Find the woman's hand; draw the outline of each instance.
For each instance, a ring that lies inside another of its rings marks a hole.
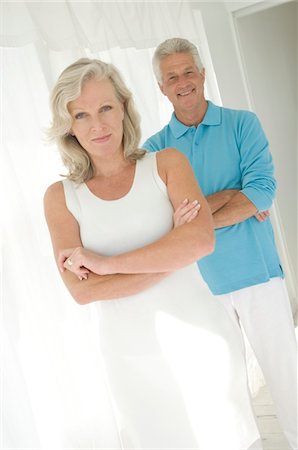
[[[178,207],[175,211],[173,216],[174,222],[174,228],[175,228],[186,223],[188,223],[192,221],[197,215],[199,211],[200,207],[200,205],[197,200],[192,201],[194,202],[189,202],[189,200],[185,199]]]
[[[88,278],[88,274],[92,272],[99,275],[105,275],[114,273],[111,264],[109,264],[113,258],[109,257],[100,255],[88,250],[81,246],[80,247],[65,249],[59,252],[58,260],[58,264],[62,273],[66,269],[74,273],[80,280]]]
[[[96,255],[82,247],[75,247],[77,248],[72,248],[61,250],[58,257],[58,265],[61,272],[64,272],[66,269],[74,273],[80,280],[87,279],[90,272],[90,267],[92,264],[92,258],[96,257]]]

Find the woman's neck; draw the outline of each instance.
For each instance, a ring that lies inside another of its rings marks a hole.
[[[132,163],[128,160],[124,158],[123,152],[117,156],[115,154],[105,158],[102,157],[98,158],[93,158],[93,164],[95,169],[95,173],[94,177],[100,177],[107,178],[119,175],[121,173],[127,169]]]

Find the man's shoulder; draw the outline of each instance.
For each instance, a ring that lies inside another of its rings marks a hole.
[[[223,127],[230,129],[230,126],[236,130],[241,130],[254,128],[258,128],[260,124],[257,115],[253,112],[248,110],[242,109],[238,109],[221,106],[217,106],[220,111],[220,121]]]
[[[142,144],[142,148],[143,148],[149,151],[155,151],[160,150],[160,149],[165,147],[165,138],[167,131],[169,128],[169,124],[167,124],[159,131],[151,136]]]
[[[219,106],[217,107],[220,108],[221,111],[223,116],[225,116],[237,119],[244,118],[252,118],[256,117],[256,114],[254,112],[247,110],[243,109],[227,108],[229,107]]]
[[[203,125],[212,126],[210,127],[221,125],[220,129],[226,129],[234,128],[238,128],[238,125],[247,124],[251,123],[255,120],[256,116],[253,112],[247,110],[241,109],[237,109],[224,106],[220,106],[213,103],[212,101],[208,100],[208,107],[202,122]]]
[[[255,113],[247,109],[237,108],[229,108],[225,106],[212,105],[215,106],[217,108],[219,108],[222,114],[229,116],[235,117],[248,116],[255,116]]]

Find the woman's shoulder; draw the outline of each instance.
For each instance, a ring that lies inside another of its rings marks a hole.
[[[168,147],[170,148],[165,148],[156,153],[158,162],[159,163],[163,165],[174,165],[182,163],[187,160],[186,156],[176,148],[172,147]]]
[[[51,195],[58,194],[58,193],[63,191],[63,181],[61,180],[59,181],[57,181],[48,186],[48,187],[45,192],[45,195]]]
[[[46,190],[44,196],[44,202],[46,203],[50,203],[54,201],[59,201],[59,200],[64,198],[64,194],[63,181],[57,181],[50,185]]]
[[[157,160],[157,166],[159,175],[163,181],[167,184],[168,176],[173,173],[177,171],[177,169],[181,170],[181,168],[189,164],[187,159],[184,154],[181,153],[178,149],[174,148],[165,148],[155,153]]]

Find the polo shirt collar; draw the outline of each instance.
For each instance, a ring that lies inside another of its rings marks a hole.
[[[220,124],[221,120],[221,112],[219,107],[208,100],[208,105],[206,113],[200,125],[215,126]],[[176,117],[175,112],[173,112],[171,119],[169,123],[170,128],[175,138],[180,138],[184,134],[190,129],[196,127],[192,126],[188,126],[179,121]]]

